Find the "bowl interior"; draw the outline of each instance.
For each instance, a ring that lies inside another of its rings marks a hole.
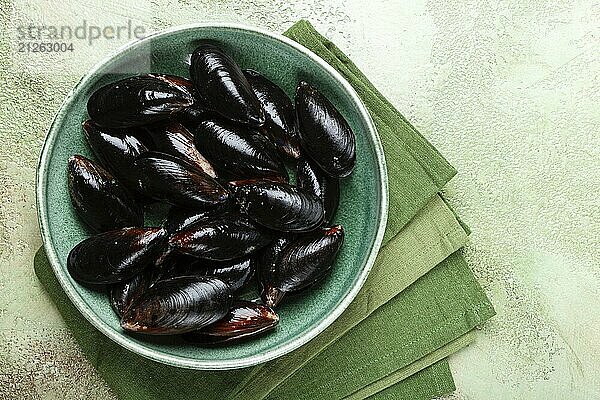
[[[384,229],[382,205],[385,197],[385,181],[384,162],[369,119],[344,82],[337,79],[331,71],[298,48],[278,38],[260,32],[233,27],[197,26],[159,34],[132,45],[103,64],[81,81],[58,114],[49,134],[40,165],[40,218],[47,251],[59,280],[75,304],[94,325],[108,336],[131,350],[161,362],[190,368],[219,369],[246,366],[270,359],[303,344],[330,323],[361,284],[376,248],[377,239]],[[124,76],[152,72],[189,76],[186,63],[186,56],[197,39],[214,39],[243,67],[255,69],[281,86],[292,98],[297,82],[302,79],[314,84],[333,102],[347,119],[356,134],[357,161],[354,173],[342,181],[340,206],[334,221],[345,226],[346,239],[330,275],[320,284],[298,295],[290,295],[278,310],[281,318],[280,324],[274,332],[254,340],[218,347],[205,347],[171,339],[149,339],[126,334],[120,329],[118,319],[112,310],[105,293],[93,291],[79,285],[70,278],[66,268],[66,259],[71,248],[89,235],[71,206],[67,189],[67,160],[73,153],[93,157],[82,134],[81,123],[86,117],[86,102],[91,92],[103,84]]]

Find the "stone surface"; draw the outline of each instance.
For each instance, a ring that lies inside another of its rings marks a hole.
[[[309,18],[319,30],[333,39],[361,67],[381,90],[458,169],[459,174],[448,186],[444,194],[474,231],[467,255],[476,274],[499,313],[481,332],[475,345],[450,358],[458,389],[452,399],[590,399],[600,397],[600,336],[595,328],[600,322],[600,223],[596,190],[600,185],[599,95],[600,91],[600,4],[595,0],[526,2],[516,0],[451,2],[438,0],[403,2],[392,0],[373,1],[368,8],[363,1],[160,0],[105,2],[48,1],[0,0],[0,82],[0,199],[0,399],[113,398],[110,392],[83,358],[33,274],[32,258],[40,243],[35,210],[35,169],[43,138],[63,98],[86,70],[127,40],[75,41],[75,51],[53,55],[18,53],[18,25],[81,25],[83,19],[93,25],[140,25],[151,31],[189,22],[233,21],[281,31],[300,18]]]

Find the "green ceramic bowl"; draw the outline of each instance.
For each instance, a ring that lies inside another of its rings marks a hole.
[[[387,218],[387,180],[384,154],[375,129],[368,113],[351,86],[329,65],[305,48],[282,36],[253,28],[229,25],[192,25],[164,31],[128,45],[92,69],[79,83],[65,101],[52,124],[41,154],[37,180],[37,195],[39,218],[43,242],[56,276],[68,296],[87,320],[107,336],[129,350],[156,361],[180,367],[213,370],[245,367],[267,361],[287,353],[308,342],[333,322],[345,309],[360,290],[376,257],[383,235]],[[212,39],[220,42],[242,67],[255,69],[277,83],[292,97],[298,80],[303,79],[315,85],[335,104],[349,122],[356,135],[357,161],[353,174],[342,182],[340,206],[334,221],[345,226],[346,240],[330,275],[319,285],[298,295],[289,295],[278,310],[281,320],[275,331],[257,339],[219,347],[204,347],[177,340],[150,340],[123,332],[105,294],[86,289],[72,280],[67,271],[66,260],[70,249],[89,235],[71,207],[67,187],[67,159],[75,153],[91,157],[80,126],[86,115],[86,102],[91,92],[104,84],[125,76],[153,72],[187,76],[186,55],[196,39]]]

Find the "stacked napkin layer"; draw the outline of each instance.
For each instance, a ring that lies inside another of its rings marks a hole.
[[[374,87],[349,59],[332,43],[321,35],[306,21],[299,21],[284,34],[313,51],[339,71],[353,86],[371,114],[383,143],[388,167],[390,207],[385,239],[369,278],[355,300],[338,320],[308,344],[281,358],[252,368],[221,372],[191,371],[162,365],[142,358],[121,348],[95,330],[71,304],[58,284],[41,248],[34,261],[36,274],[57,305],[84,352],[120,399],[175,399],[198,398],[199,393],[203,399],[322,399],[345,398],[361,399],[371,396],[384,399],[427,399],[453,390],[454,385],[446,357],[472,341],[474,336],[472,330],[494,315],[493,307],[474,278],[459,250],[467,240],[468,230],[437,193],[457,173],[436,150]]]

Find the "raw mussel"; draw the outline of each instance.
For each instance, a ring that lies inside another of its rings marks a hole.
[[[330,176],[339,178],[348,176],[353,170],[355,163],[355,137],[353,132],[346,120],[330,101],[315,88],[305,82],[301,82],[297,87],[295,99],[298,124],[301,143],[305,153],[309,156]]]
[[[103,127],[116,128],[124,128],[144,125],[166,119],[175,113],[193,104],[194,100],[188,81],[182,78],[168,75],[154,74],[149,74],[127,78],[105,85],[94,92],[90,97],[87,104],[88,114],[92,120]]]
[[[74,208],[81,219],[93,230],[97,232],[103,232],[126,227],[142,226],[144,221],[142,210],[124,188],[104,169],[92,161],[80,155],[76,155],[69,158],[68,165],[68,182],[70,198]]]
[[[222,206],[207,210],[201,210],[189,208],[185,208],[178,206],[171,206],[168,212],[164,225],[168,232],[171,234],[190,229],[206,220],[224,215],[228,211],[230,211],[228,206],[231,203],[227,203]]]
[[[165,230],[158,228],[124,228],[122,229],[101,233],[84,240],[77,245],[70,251],[67,261],[67,268],[72,278],[81,283],[94,284],[110,284],[125,281],[132,278],[146,267],[152,264],[161,253],[166,242],[167,234]]]
[[[244,73],[253,90],[261,104],[265,113],[266,121],[261,129],[271,140],[279,152],[281,156],[289,160],[294,160],[299,158],[301,153],[295,120],[296,118],[294,108],[290,99],[280,87],[262,75],[255,71],[251,70],[245,70]]]
[[[191,56],[190,75],[199,96],[203,103],[230,120],[259,127],[265,123],[265,117],[261,105],[241,69],[230,56],[214,44],[207,42],[202,42],[194,51]]]
[[[155,148],[165,153],[169,154],[189,163],[213,178],[217,178],[217,174],[210,163],[196,148],[194,142],[194,136],[182,124],[172,121],[160,122],[150,126],[146,129],[152,139]]]
[[[278,306],[285,293],[298,291],[307,287],[324,277],[331,267],[343,242],[344,236],[343,228],[338,224],[337,226],[325,228],[303,235],[285,247],[275,267],[266,273],[260,275],[262,290],[261,297],[265,304],[271,307]]]
[[[325,214],[322,224],[327,225],[332,221],[339,204],[340,190],[339,179],[328,176],[313,162],[306,159],[298,160],[296,168],[296,175],[297,187],[301,190],[315,195],[321,200],[324,206]]]
[[[152,286],[126,310],[121,320],[121,327],[128,331],[146,334],[159,335],[179,334],[200,329],[221,319],[228,313],[232,303],[232,294],[228,285],[219,279],[212,277],[187,276],[162,280]]]
[[[251,128],[216,119],[208,119],[199,124],[194,134],[197,148],[217,169],[220,175],[224,175],[230,179],[268,177],[279,176],[286,180],[288,176],[285,166],[278,156],[274,145],[264,136],[257,131]]]
[[[136,133],[131,129],[110,129],[101,127],[92,121],[88,120],[83,123],[83,129],[88,143],[90,147],[103,166],[116,177],[118,181],[124,185],[131,192],[139,197],[139,186],[137,170],[133,166],[135,159],[140,155],[148,151],[147,146],[141,142]]]
[[[111,285],[109,292],[111,305],[116,314],[120,317],[124,314],[131,304],[138,300],[150,286],[152,282],[152,272],[150,268],[142,271],[129,280]]]
[[[271,239],[270,233],[256,225],[246,217],[241,215],[231,214],[208,220],[191,229],[179,232],[171,236],[169,240],[170,247],[176,252],[191,255],[202,258],[220,261],[230,260],[246,256],[267,245]]]
[[[186,340],[203,343],[220,343],[257,336],[275,328],[279,322],[279,317],[275,311],[269,307],[249,301],[236,301],[231,308],[225,317],[218,321],[197,331],[191,332],[185,335]]]
[[[166,277],[189,276],[212,276],[222,280],[235,292],[248,283],[254,275],[256,267],[256,263],[254,259],[250,257],[244,257],[244,258],[227,261],[193,260],[195,261],[186,263],[178,262],[170,271],[166,273]]]
[[[156,152],[146,152],[135,161],[134,166],[138,171],[141,191],[149,197],[182,207],[213,208],[226,203],[229,196],[227,190],[209,175],[188,163],[168,154]]]
[[[239,205],[242,212],[261,225],[274,230],[288,232],[302,232],[311,230],[319,226],[324,216],[324,209],[321,200],[315,195],[301,191],[295,187],[283,182],[279,182],[255,180],[244,184],[234,186],[234,196]]]

